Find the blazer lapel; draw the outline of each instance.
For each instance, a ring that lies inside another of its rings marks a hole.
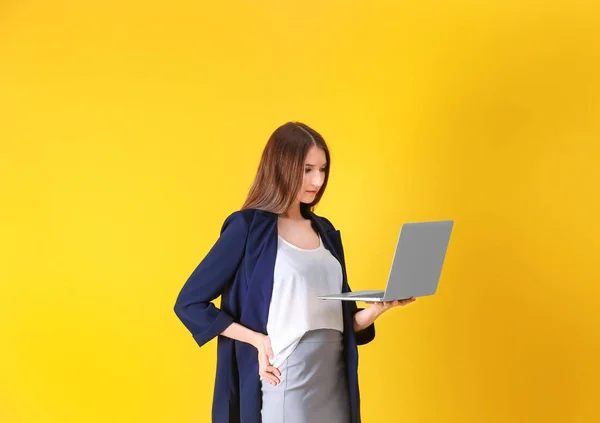
[[[320,234],[325,246],[340,263],[342,263],[341,255],[341,238],[339,230],[337,230],[330,228],[326,228],[318,217],[314,213],[310,212],[309,216],[313,224],[313,228]]]
[[[277,251],[277,215],[263,210],[257,210],[250,225],[246,249],[246,269],[248,283],[240,320],[246,326],[253,330],[265,333],[274,280],[274,270]]]
[[[338,230],[326,227],[315,214],[311,212],[310,217],[313,223],[313,227],[318,231],[322,238],[325,246],[338,261],[342,267],[343,277],[343,281],[342,292],[347,292],[350,290],[348,284],[342,244],[340,231]]]
[[[323,240],[325,246],[338,261],[340,263],[342,272],[342,293],[350,292],[346,270],[340,231],[338,230],[327,228],[323,225],[318,217],[311,212],[310,216],[315,228],[320,234]],[[348,301],[342,301],[342,305],[344,325],[344,329],[345,333],[353,333],[353,307],[356,307],[354,302]],[[351,337],[344,336],[345,342]]]

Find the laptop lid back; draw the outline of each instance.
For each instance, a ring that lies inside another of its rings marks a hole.
[[[436,293],[454,221],[452,220],[435,221],[407,223],[402,225],[388,278],[386,289],[383,299],[387,301],[397,299],[431,295]]]

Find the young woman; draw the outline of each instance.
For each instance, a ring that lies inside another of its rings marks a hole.
[[[185,283],[176,301],[175,312],[200,347],[218,335],[217,366],[212,414],[213,423],[360,423],[360,402],[357,372],[358,362],[357,346],[372,341],[375,335],[374,322],[387,309],[410,303],[415,299],[374,304],[359,310],[354,302],[316,300],[317,295],[349,291],[341,236],[328,219],[316,215],[313,210],[324,194],[331,166],[331,159],[327,145],[319,133],[302,123],[288,122],[275,130],[264,149],[256,177],[243,207],[226,218],[216,242]],[[220,310],[211,302],[221,295]]]

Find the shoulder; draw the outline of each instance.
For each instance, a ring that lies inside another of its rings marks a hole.
[[[247,232],[249,227],[249,222],[251,222],[251,217],[248,212],[248,210],[238,210],[230,213],[225,219],[221,228],[221,232],[225,231],[227,228],[242,232]]]
[[[257,209],[243,209],[232,212],[228,215],[225,220],[222,227],[222,232],[226,227],[233,226],[239,229],[243,229],[247,232],[251,226],[255,225],[257,216],[266,216],[268,220],[270,218],[276,222],[276,219],[272,219],[273,216],[277,217],[273,213],[267,212],[263,210]]]

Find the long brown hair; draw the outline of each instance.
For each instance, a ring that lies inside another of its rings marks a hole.
[[[313,210],[320,200],[326,188],[331,164],[329,150],[322,136],[316,131],[305,124],[298,122],[287,122],[275,130],[270,137],[263,151],[256,176],[242,209],[255,208],[278,214],[285,212],[294,202],[302,186],[305,159],[311,147],[316,146],[324,150],[327,162],[323,184],[310,204],[300,203],[301,213],[306,217],[309,211]]]

